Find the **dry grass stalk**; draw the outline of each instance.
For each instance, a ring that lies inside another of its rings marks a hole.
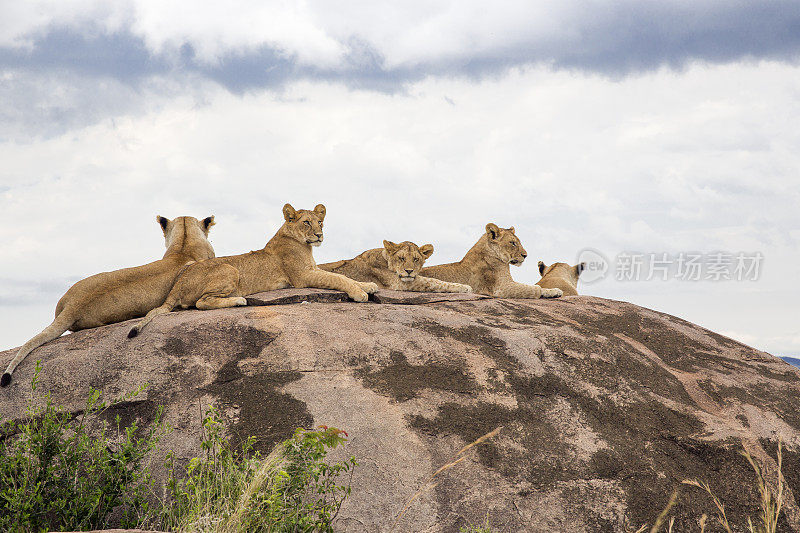
[[[243,530],[243,523],[250,504],[254,495],[263,490],[274,478],[274,474],[283,463],[285,459],[284,448],[281,446],[276,446],[270,454],[265,459],[262,464],[238,499],[235,509],[229,518],[216,529],[220,533],[237,533]]]
[[[785,482],[782,472],[782,443],[779,439],[777,449],[777,477],[774,490],[767,481],[761,468],[750,454],[745,450],[739,453],[749,462],[755,473],[760,497],[760,506],[759,523],[754,525],[750,517],[746,520],[749,533],[773,533],[777,532],[778,519],[783,506]],[[717,519],[726,532],[733,533],[728,522],[723,504],[713,493],[707,483],[696,480],[684,480],[682,483],[700,488],[709,494],[717,509]],[[705,532],[706,514],[700,519],[701,533]]]
[[[774,490],[770,487],[761,470],[752,457],[746,450],[741,453],[750,464],[756,474],[759,493],[761,498],[761,512],[759,516],[761,520],[761,524],[757,526],[753,525],[751,520],[748,516],[748,530],[752,533],[775,533],[777,529],[778,518],[782,509],[784,494],[784,478],[782,472],[782,444],[779,439],[777,450],[777,476],[776,485]]]
[[[679,489],[675,489],[672,494],[667,504],[655,521],[649,532],[652,533],[657,533],[665,521],[668,514],[677,501],[679,493]],[[671,533],[674,522],[674,517],[672,517],[669,522],[668,531]]]
[[[437,476],[455,466],[466,458],[465,453],[474,447],[497,435],[502,430],[502,425],[492,431],[485,434],[469,444],[465,446],[454,455],[454,459],[436,470],[428,479],[421,488],[417,490],[405,504],[396,518],[392,527],[392,531],[394,531],[405,513],[410,506],[418,497],[432,489],[438,485]]]
[[[717,520],[727,533],[733,533],[726,515],[724,505],[711,490],[708,483],[695,480],[684,480],[682,483],[687,485],[694,486],[703,490],[708,493],[717,509]]]

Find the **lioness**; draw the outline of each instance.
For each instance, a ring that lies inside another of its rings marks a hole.
[[[485,232],[478,241],[467,253],[462,260],[454,263],[425,267],[420,271],[422,275],[446,281],[470,285],[474,292],[501,298],[523,298],[558,297],[562,295],[560,288],[544,289],[536,285],[529,285],[516,282],[511,277],[509,264],[520,265],[526,258],[527,254],[513,228],[503,229],[492,223],[487,223]]]
[[[207,238],[210,227],[215,224],[213,215],[199,221],[195,217],[183,216],[171,220],[157,215],[157,220],[162,229],[167,249],[162,259],[145,265],[97,274],[75,283],[57,303],[54,322],[22,346],[0,379],[0,386],[5,387],[11,382],[11,375],[20,362],[33,350],[45,343],[58,337],[66,331],[77,331],[144,316],[149,310],[163,302],[179,273],[186,264],[214,257],[214,251]]]
[[[368,293],[374,293],[378,288],[374,283],[362,283],[341,275],[320,270],[313,259],[312,246],[319,246],[323,239],[323,221],[327,210],[321,203],[312,210],[296,210],[288,203],[282,208],[285,222],[263,249],[239,255],[216,258],[190,265],[178,278],[163,304],[150,311],[128,334],[129,338],[135,337],[154,317],[171,311],[177,307],[187,308],[193,306],[203,310],[248,305],[244,295],[290,287],[313,287],[339,290],[347,293],[350,298],[358,302],[368,301]]]
[[[432,255],[434,248],[430,243],[419,247],[408,240],[397,244],[384,239],[384,247],[368,250],[352,259],[318,265],[320,269],[341,274],[361,282],[374,282],[380,287],[402,291],[429,292],[455,292],[460,293],[473,292],[470,286],[458,283],[452,283],[418,275],[426,259]]]
[[[554,263],[547,267],[542,261],[538,261],[538,266],[541,278],[536,284],[544,288],[557,288],[562,290],[564,296],[571,296],[578,295],[577,288],[578,278],[585,267],[585,263],[580,263],[572,267],[566,263]]]

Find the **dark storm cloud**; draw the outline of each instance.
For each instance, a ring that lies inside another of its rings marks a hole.
[[[0,48],[0,68],[7,69],[38,72],[45,71],[66,71],[87,76],[96,76],[109,77],[129,82],[135,82],[143,77],[168,72],[171,66],[163,59],[150,54],[141,39],[128,33],[85,35],[68,28],[54,28],[36,41],[32,49]]]
[[[578,33],[582,38],[563,41],[564,49],[550,51],[554,65],[582,69],[615,75],[648,70],[664,65],[679,68],[693,60],[722,63],[748,58],[796,61],[800,50],[800,2],[790,1],[692,2],[673,4],[665,2],[630,2],[595,11],[571,28],[565,28],[568,34]]]
[[[127,30],[112,34],[61,27],[53,28],[34,41],[32,49],[0,48],[0,69],[34,73],[66,71],[81,76],[112,78],[133,86],[143,79],[157,75],[171,76],[194,75],[214,80],[236,94],[255,89],[279,87],[289,81],[302,79],[338,81],[352,87],[389,92],[401,90],[404,84],[429,76],[463,76],[474,78],[498,75],[513,67],[542,64],[558,69],[571,69],[618,77],[666,66],[679,69],[694,61],[721,63],[750,59],[766,59],[794,62],[800,57],[800,1],[704,2],[671,3],[642,1],[590,6],[578,16],[566,16],[560,26],[549,31],[513,37],[494,35],[484,47],[473,47],[465,32],[463,45],[443,55],[433,45],[427,57],[417,57],[400,67],[387,68],[384,53],[374,44],[354,36],[342,43],[347,52],[337,66],[324,68],[302,65],[290,54],[267,46],[229,53],[212,64],[197,60],[191,43],[187,43],[174,53],[152,53],[141,38]]]

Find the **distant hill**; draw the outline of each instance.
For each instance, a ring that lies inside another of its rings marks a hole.
[[[800,359],[792,357],[784,356],[783,355],[782,359],[795,366],[800,367]]]

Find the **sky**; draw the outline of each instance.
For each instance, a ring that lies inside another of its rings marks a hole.
[[[493,2],[459,1],[358,2],[0,1],[0,268],[0,350],[18,346],[49,324],[57,301],[72,283],[91,274],[149,262],[163,255],[163,238],[154,216],[217,216],[210,236],[218,256],[260,249],[282,223],[281,207],[288,201],[298,208],[327,205],[325,244],[314,251],[318,262],[348,258],[388,240],[435,244],[430,264],[457,260],[480,237],[487,222],[515,227],[530,257],[511,273],[522,283],[538,281],[537,261],[592,262],[579,292],[633,303],[676,315],[776,355],[800,356],[800,285],[800,2],[706,1]],[[692,256],[700,271],[685,268]]]

